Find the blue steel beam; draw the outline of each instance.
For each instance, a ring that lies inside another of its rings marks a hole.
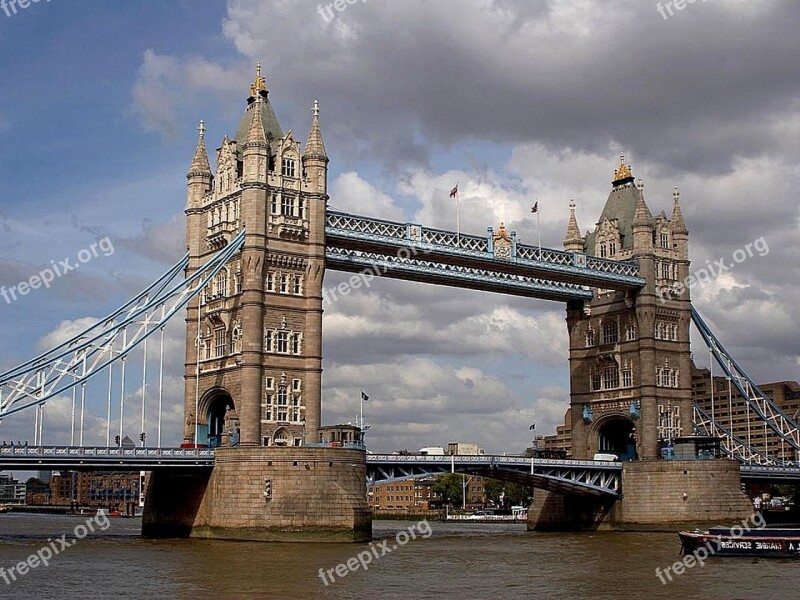
[[[334,247],[328,247],[326,251],[326,268],[349,272],[364,272],[366,277],[370,277],[369,273],[392,278],[410,280],[453,287],[457,287],[487,291],[512,295],[562,301],[592,299],[592,289],[562,282],[544,280],[471,267],[440,263],[415,257],[392,256]]]
[[[49,469],[134,471],[181,467],[196,468],[212,468],[214,463],[214,450],[206,448],[191,449],[187,448],[144,448],[45,446],[38,447],[24,446],[2,446],[0,450],[0,469],[18,470],[41,469]]]
[[[415,253],[424,253],[427,260],[439,263],[486,270],[494,272],[583,286],[622,290],[631,290],[643,287],[645,283],[635,262],[610,260],[518,243],[512,233],[510,257],[495,256],[492,230],[484,237],[433,229],[410,223],[403,223],[370,218],[328,209],[326,216],[326,244],[329,249],[346,249],[386,255],[396,255],[404,248],[411,248]]]
[[[621,481],[622,465],[618,462],[539,459],[515,456],[436,456],[414,455],[367,455],[367,473],[368,485],[448,473],[467,473],[516,482],[554,492],[575,495],[588,495],[615,498],[621,494]]]

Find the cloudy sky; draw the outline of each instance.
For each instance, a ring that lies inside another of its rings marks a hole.
[[[331,160],[331,205],[342,210],[454,229],[455,211],[447,191],[460,182],[462,230],[479,234],[503,221],[529,244],[538,236],[529,206],[539,200],[542,244],[559,248],[566,228],[569,198],[576,198],[581,229],[593,228],[607,195],[619,153],[624,151],[654,213],[670,209],[672,186],[679,185],[696,268],[725,257],[763,236],[770,253],[752,257],[693,293],[696,306],[758,382],[800,378],[800,282],[797,190],[800,186],[800,7],[792,0],[714,0],[663,13],[649,0],[365,0],[328,13],[316,0],[231,0],[227,1],[55,0],[0,14],[0,284],[9,287],[108,236],[114,251],[11,303],[0,298],[0,368],[10,367],[115,307],[181,257],[185,179],[202,117],[211,149],[236,129],[257,61],[263,63],[271,100],[283,127],[306,139],[313,100],[321,101],[323,133]],[[361,386],[373,397],[367,412],[373,450],[413,449],[455,441],[478,442],[491,452],[520,451],[530,440],[529,425],[535,421],[537,433],[553,433],[568,405],[567,343],[563,305],[387,280],[325,306],[324,421],[353,420]],[[178,442],[181,417],[181,323],[171,330],[165,442]],[[48,407],[44,436],[51,441],[69,441],[69,400]],[[24,415],[3,422],[0,439],[32,439],[32,418]],[[94,416],[87,421],[87,443],[105,441],[103,409],[92,404]],[[135,421],[137,388],[132,386],[126,422]],[[325,283],[333,286],[345,276],[330,272]]]

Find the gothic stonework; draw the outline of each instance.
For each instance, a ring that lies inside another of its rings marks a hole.
[[[205,126],[201,123],[197,148],[188,177],[186,239],[190,260],[187,275],[193,272],[245,228],[246,236],[242,251],[221,271],[186,312],[185,414],[193,417],[186,422],[183,443],[300,446],[308,434],[313,439],[320,423],[322,296],[324,265],[324,229],[327,194],[328,161],[319,124],[319,106],[315,101],[311,129],[304,153],[291,131],[284,134],[269,101],[266,83],[258,68],[246,109],[233,139],[226,135],[216,153],[216,171],[213,175],[205,147]]]
[[[646,204],[641,179],[637,184],[623,158],[614,178],[611,192],[594,230],[581,237],[573,201],[564,245],[567,250],[613,260],[633,260],[639,263],[641,275],[647,280],[645,287],[633,294],[597,289],[591,301],[568,303],[567,320],[570,344],[570,369],[573,454],[575,458],[590,458],[597,452],[615,453],[622,458],[652,459],[659,457],[662,444],[678,436],[691,434],[691,364],[689,344],[690,300],[688,287],[679,295],[666,293],[688,276],[688,235],[680,209],[678,193],[675,189],[672,218],[663,212],[654,218]]]

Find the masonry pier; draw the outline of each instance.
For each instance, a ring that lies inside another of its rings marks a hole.
[[[589,496],[565,495],[536,490],[528,515],[528,531],[646,530],[675,530],[688,527],[700,527],[704,529],[711,525],[741,522],[752,514],[752,506],[742,490],[739,463],[732,460],[662,460],[629,462],[624,464],[622,476],[622,497],[618,499]]]
[[[214,469],[205,472],[184,474],[178,471],[155,471],[149,479],[142,532],[145,537],[190,537],[237,540],[339,542],[371,540],[371,516],[366,499],[366,464],[364,451],[338,448],[286,447],[253,447],[249,448],[221,448],[217,450]]]

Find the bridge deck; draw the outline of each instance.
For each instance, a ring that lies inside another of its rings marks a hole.
[[[406,278],[416,279],[415,275],[432,278],[431,266],[438,265],[439,274],[461,272],[465,269],[493,274],[500,279],[518,278],[537,281],[542,284],[565,284],[576,291],[583,287],[601,287],[609,289],[630,290],[642,287],[646,281],[640,277],[638,265],[634,262],[612,260],[518,243],[515,234],[511,236],[508,256],[500,256],[495,253],[493,237],[491,233],[484,237],[435,229],[416,224],[395,222],[328,210],[326,216],[326,243],[332,268],[340,269],[349,266],[343,257],[353,258],[364,254],[373,258],[382,256],[398,267],[404,262],[405,269],[399,269],[391,276],[402,277],[407,270]],[[414,250],[412,259],[398,260],[399,253],[404,248]],[[468,287],[463,283],[451,281],[447,284]],[[415,266],[424,265],[429,268],[415,270]]]

